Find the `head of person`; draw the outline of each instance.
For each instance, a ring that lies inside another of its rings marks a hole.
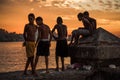
[[[37,17],[36,20],[37,25],[39,25],[43,24],[43,18],[41,17]]]
[[[90,12],[86,11],[82,14],[86,17],[89,17],[89,13]]]
[[[62,24],[63,22],[62,18],[61,17],[57,17],[57,24]]]
[[[78,15],[77,16],[79,21],[81,21],[83,16],[83,13],[78,13]]]
[[[32,13],[31,12],[28,16],[28,20],[30,24],[31,22],[33,24],[35,19],[35,15]]]

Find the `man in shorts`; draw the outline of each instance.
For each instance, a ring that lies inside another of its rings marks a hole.
[[[27,59],[25,68],[24,73],[24,75],[27,75],[27,71],[29,64],[31,64],[32,72],[33,76],[35,74],[34,67],[34,63],[33,62],[34,58],[35,44],[35,35],[37,28],[35,24],[34,23],[35,17],[33,13],[31,13],[28,15],[28,19],[29,23],[25,25],[24,29],[24,33],[23,34],[25,42],[24,43],[25,48],[26,46],[26,51]]]
[[[35,61],[35,65],[34,68],[36,69],[37,64],[38,62],[39,56],[45,56],[46,69],[46,73],[49,73],[48,68],[48,57],[50,54],[50,53],[49,49],[51,44],[50,43],[52,38],[52,34],[48,25],[44,24],[43,21],[42,17],[37,17],[36,20],[36,22],[38,26],[38,38],[36,44],[37,42],[36,46],[37,44],[37,49]]]
[[[61,57],[62,67],[62,71],[64,71],[64,57],[67,57],[68,56],[68,52],[67,39],[67,26],[63,24],[62,25],[63,21],[61,17],[57,17],[57,22],[56,20],[57,23],[52,30],[52,33],[56,32],[54,31],[57,30],[58,37],[57,38],[54,34],[53,36],[57,42],[56,45],[56,56],[55,54],[56,58],[56,70],[59,71],[59,63],[58,65],[59,61],[58,63],[59,57]]]

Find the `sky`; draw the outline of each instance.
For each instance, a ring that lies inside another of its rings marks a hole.
[[[71,34],[71,31],[78,28],[83,26],[82,22],[78,21],[77,16],[78,13],[80,12],[89,11],[91,17],[95,18],[97,21],[97,27],[101,27],[116,35],[120,37],[120,0],[0,0],[0,28],[6,29],[6,30],[10,32],[23,33],[24,26],[28,23],[28,19],[27,17],[29,13],[34,13],[36,18],[37,17],[39,16],[43,17],[44,23],[48,25],[52,29],[56,23],[56,19],[59,15],[60,16],[63,18],[64,24],[66,24],[67,25],[68,33]]]

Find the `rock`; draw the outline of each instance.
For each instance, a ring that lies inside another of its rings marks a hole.
[[[117,65],[112,64],[111,65],[110,63],[109,68],[114,68],[115,70],[116,66]]]
[[[106,61],[115,62],[113,61],[117,59],[118,61],[119,59],[118,63],[120,60],[120,38],[117,37],[111,33],[107,31],[102,28],[98,28],[93,35],[86,37],[84,37],[79,40],[79,44],[74,46],[69,46],[69,51],[68,51],[71,57],[71,58],[72,63],[76,63],[78,62],[80,63],[93,64],[94,62],[97,63],[103,61],[101,60]],[[91,63],[92,61],[93,63]]]

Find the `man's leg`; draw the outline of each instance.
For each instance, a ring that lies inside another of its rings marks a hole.
[[[34,56],[30,58],[30,61],[32,70],[32,74],[36,73],[35,72],[34,68],[34,64],[33,59],[34,61]]]
[[[48,63],[49,65],[48,60],[48,56],[45,56],[45,60],[46,68],[46,73],[49,73],[48,68]]]
[[[64,71],[64,57],[61,57],[62,67],[62,71]]]
[[[69,44],[70,46],[72,44],[75,37],[75,36],[76,35],[72,34],[71,40]]]
[[[79,44],[78,43],[79,37],[81,35],[76,35],[75,38],[75,45]]]
[[[31,57],[30,61],[31,63],[32,73],[34,76],[38,76],[36,72],[35,73],[34,62],[34,57],[35,56]]]
[[[36,67],[38,62],[39,56],[36,55],[35,59],[34,70],[36,70]]]
[[[30,57],[28,57],[26,63],[24,73],[24,75],[27,75],[27,69],[30,63]]]
[[[58,65],[59,61],[59,58],[56,54],[56,71],[59,71],[59,63]]]

